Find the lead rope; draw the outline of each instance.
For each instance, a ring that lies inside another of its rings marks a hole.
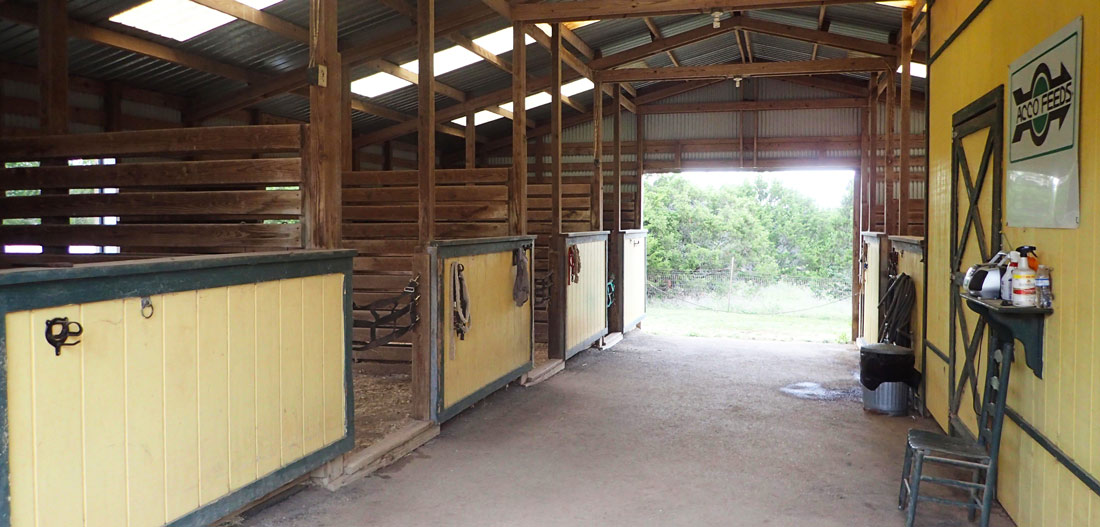
[[[567,264],[569,276],[567,283],[567,285],[573,283],[579,283],[580,279],[581,263],[580,252],[577,245],[571,245],[567,250]]]
[[[454,326],[454,332],[452,336],[452,345],[449,352],[450,359],[455,360],[456,344],[454,337],[456,333],[460,340],[464,340],[471,326],[470,302],[468,290],[464,275],[464,266],[460,263],[454,261],[451,265],[452,283],[452,295]]]

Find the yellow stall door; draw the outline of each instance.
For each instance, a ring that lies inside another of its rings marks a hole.
[[[152,310],[142,310],[141,299],[132,298],[11,313],[5,316],[12,527],[149,527],[167,524],[345,436],[343,274],[328,275],[151,296]],[[63,316],[84,325],[79,345],[63,347],[59,356],[44,338],[46,320]]]

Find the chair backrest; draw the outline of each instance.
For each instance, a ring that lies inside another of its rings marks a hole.
[[[990,353],[990,361],[986,369],[986,380],[982,403],[977,425],[978,433],[976,440],[980,446],[986,448],[995,457],[999,447],[1007,400],[1008,384],[1014,351],[1014,346],[1012,342],[1002,347],[996,347],[996,337]]]

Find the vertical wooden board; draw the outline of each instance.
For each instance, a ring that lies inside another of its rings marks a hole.
[[[37,519],[39,525],[78,525],[83,522],[82,438],[82,400],[81,381],[83,344],[63,348],[59,357],[44,338],[33,338],[32,373],[33,378],[34,446]],[[66,317],[73,321],[81,321],[79,305],[34,310],[32,327],[44,330],[46,321],[55,317]],[[54,501],[59,495],[64,497],[61,505]],[[71,338],[69,342],[76,342],[78,338]]]
[[[302,407],[303,397],[302,374],[303,362],[302,358],[303,338],[301,325],[303,292],[301,280],[283,280],[279,282],[280,288],[280,348],[281,426],[281,465],[285,465],[301,457],[303,453],[302,437],[303,433],[303,418]]]
[[[126,517],[126,404],[124,386],[119,380],[125,376],[124,317],[123,301],[109,301],[82,305],[81,321],[86,327],[81,339],[83,360],[84,464],[85,525],[108,527],[120,525]]]
[[[281,465],[281,400],[280,371],[281,361],[280,338],[282,331],[282,321],[279,315],[280,307],[280,285],[277,281],[256,284],[256,301],[255,312],[257,321],[264,321],[264,330],[256,333],[257,344],[256,367],[256,424],[257,474],[261,476],[271,473]]]
[[[177,518],[196,508],[200,503],[199,488],[200,476],[199,453],[198,385],[197,295],[194,291],[166,294],[159,305],[154,305],[154,317],[162,318],[166,337],[164,341],[165,381],[164,393],[165,423],[166,515],[169,520]]]
[[[163,317],[155,314],[149,320],[142,317],[140,298],[129,298],[124,301],[124,316],[126,332],[126,409],[128,496],[128,516],[130,525],[159,525],[165,523],[165,500],[163,382],[164,378]],[[151,297],[154,306],[163,305],[163,296]]]
[[[261,284],[256,284],[256,321],[265,320],[264,330],[260,331],[258,325],[256,333],[256,474],[261,476],[272,472],[282,465],[282,413],[281,409],[282,399],[281,377],[279,377],[282,355],[279,345],[279,338],[282,332],[282,320],[279,316],[279,282],[266,282]]]
[[[346,416],[346,390],[352,390],[351,386],[345,386],[345,332],[344,295],[345,281],[344,274],[331,274],[323,277],[323,309],[324,381],[324,443],[329,444],[343,437],[347,429]]]
[[[302,352],[302,382],[303,400],[302,405],[303,427],[303,451],[309,453],[317,450],[324,445],[324,390],[323,283],[321,276],[313,276],[301,279],[303,291],[302,302],[302,317],[300,321],[303,345]]]
[[[200,447],[200,502],[205,504],[227,494],[229,489],[228,369],[228,297],[226,288],[200,290],[197,294],[198,330],[198,415]]]
[[[233,317],[228,329],[229,355],[229,453],[230,457],[229,476],[229,487],[235,490],[257,479],[256,465],[257,451],[256,363],[257,353],[256,284],[232,286],[228,290],[228,313]]]
[[[34,422],[32,396],[33,384],[33,335],[31,311],[8,313],[5,317],[8,440],[9,474],[11,518],[12,526],[33,526],[36,518],[34,478],[35,467],[33,426]]]

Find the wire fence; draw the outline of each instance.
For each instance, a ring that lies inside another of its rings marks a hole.
[[[650,271],[647,277],[649,303],[660,306],[681,307],[750,315],[799,315],[824,317],[848,316],[852,291],[850,277],[837,276],[761,275],[727,269],[705,269],[688,272],[678,271]]]

